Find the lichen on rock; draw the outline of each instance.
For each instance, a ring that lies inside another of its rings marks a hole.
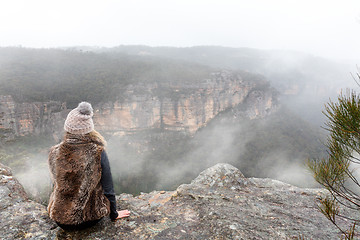
[[[53,222],[48,218],[45,206],[44,206],[29,199],[21,184],[17,180],[16,178],[12,176],[10,169],[0,163],[0,239],[47,239],[53,235],[55,226]]]
[[[191,185],[195,185],[200,184],[207,186],[211,188],[218,187],[224,187],[232,189],[235,189],[239,187],[247,185],[249,182],[243,175],[240,170],[229,164],[223,163],[219,163],[209,168],[200,173],[198,177],[194,179],[191,183]]]

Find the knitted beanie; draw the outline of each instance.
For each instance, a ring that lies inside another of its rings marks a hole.
[[[86,102],[81,102],[78,106],[78,107],[70,111],[65,121],[64,127],[65,131],[66,131],[73,134],[85,134],[89,133],[94,130],[94,126],[92,118],[93,114],[93,109],[90,103]]]

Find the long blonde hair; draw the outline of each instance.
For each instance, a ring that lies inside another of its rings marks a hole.
[[[90,140],[96,142],[101,145],[105,147],[106,147],[107,143],[103,136],[98,132],[95,130],[94,130],[89,133],[85,134],[73,134],[65,131],[64,140],[72,138],[86,140],[84,141],[88,141]]]
[[[95,130],[91,131],[93,132],[88,133],[91,138],[94,139],[98,139],[98,141],[102,143],[105,148],[107,144],[107,143],[103,136],[98,132]]]

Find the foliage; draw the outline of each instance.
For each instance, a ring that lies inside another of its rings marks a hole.
[[[359,193],[360,185],[358,181],[356,167],[360,162],[360,97],[353,91],[348,91],[345,95],[341,94],[338,98],[338,102],[335,103],[331,101],[327,104],[324,113],[328,119],[325,129],[329,132],[328,140],[326,144],[329,149],[329,153],[327,158],[317,159],[309,161],[309,167],[313,172],[316,181],[330,191],[331,196],[320,200],[320,211],[342,232],[346,239],[354,239],[355,226],[359,223],[360,219],[349,219],[345,216],[341,215],[339,208],[341,206],[348,208],[354,211],[359,211],[360,205],[360,197]],[[343,229],[339,224],[340,219],[352,220],[352,224],[348,230]]]
[[[19,172],[28,170],[27,164],[32,163],[30,164],[35,164],[33,161],[37,155],[41,154],[46,156],[49,149],[55,143],[51,136],[47,135],[29,135],[17,137],[11,140],[4,141],[0,146],[0,162],[8,166],[14,170],[14,172]],[[46,162],[46,157],[42,161]]]
[[[0,48],[0,94],[5,95],[12,95],[16,101],[21,102],[46,101],[53,100],[65,102],[69,108],[75,107],[80,101],[88,101],[94,104],[119,98],[127,85],[132,84],[136,84],[157,83],[161,85],[177,82],[195,82],[207,78],[212,70],[209,67],[172,60],[155,58],[139,58],[135,56],[129,56],[125,54],[117,54],[115,58],[111,53],[98,53],[77,51],[73,50],[45,49]]]
[[[87,49],[99,52],[111,52],[115,55],[125,53],[134,55],[142,52],[152,56],[188,61],[207,65],[213,67],[217,67],[238,70],[245,70],[254,73],[260,73],[270,80],[272,85],[281,91],[285,89],[290,85],[297,84],[302,88],[309,83],[317,81],[325,84],[331,80],[332,82],[343,77],[343,68],[340,64],[322,58],[309,55],[298,52],[278,50],[263,50],[247,48],[234,48],[215,46],[199,46],[186,48],[164,47],[152,47],[137,45],[139,46],[120,46],[108,49]]]

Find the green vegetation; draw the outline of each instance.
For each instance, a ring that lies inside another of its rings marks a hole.
[[[69,108],[75,107],[80,101],[86,100],[94,104],[115,99],[120,98],[126,86],[130,84],[147,83],[156,83],[160,85],[177,82],[193,82],[200,81],[209,77],[209,73],[215,70],[196,64],[192,64],[167,59],[151,58],[141,59],[135,56],[130,56],[123,54],[117,54],[115,58],[111,54],[75,51],[74,50],[42,49],[4,48],[0,48],[0,94],[12,95],[16,101],[21,102],[45,101],[54,100],[65,102]]]
[[[349,219],[346,215],[342,213],[340,207],[347,208],[351,211],[359,211],[360,206],[359,183],[357,166],[360,162],[359,153],[360,155],[360,96],[354,92],[349,92],[345,95],[340,95],[336,103],[330,101],[324,113],[329,120],[326,124],[326,128],[329,132],[328,140],[326,144],[329,149],[329,153],[328,157],[309,161],[309,166],[314,174],[315,180],[327,189],[332,194],[328,197],[320,200],[319,209],[343,234],[346,239],[354,239],[355,227],[359,224],[360,218],[354,219]],[[351,224],[347,230],[338,223],[344,219]]]
[[[150,56],[155,57],[159,57],[196,63],[212,67],[246,71],[253,73],[260,73],[272,82],[270,83],[281,91],[289,85],[294,84],[299,84],[301,88],[310,83],[314,82],[326,84],[330,81],[333,83],[343,80],[347,75],[343,73],[348,74],[340,64],[332,61],[298,52],[277,50],[263,50],[248,48],[234,48],[215,46],[199,46],[186,48],[164,47],[152,47],[139,45],[137,46],[120,46],[112,48],[88,49],[90,51],[106,53],[116,56],[121,54],[138,55],[142,53],[142,59]]]
[[[5,141],[0,144],[0,162],[19,172],[27,170],[28,166],[27,165],[28,163],[35,164],[32,160],[36,158],[41,153],[45,158],[40,161],[46,162],[47,153],[49,148],[55,143],[51,136],[45,135],[37,136],[39,135],[26,135],[28,136],[17,137],[14,139]]]

